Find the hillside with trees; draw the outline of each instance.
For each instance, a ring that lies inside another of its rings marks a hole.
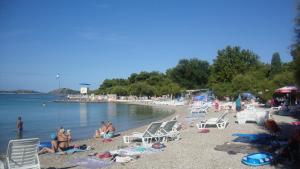
[[[137,96],[155,96],[170,95],[174,96],[187,89],[192,89],[209,88],[213,90],[216,96],[222,99],[223,96],[228,96],[232,98],[236,97],[243,92],[250,92],[264,100],[270,99],[275,89],[287,85],[293,85],[296,83],[295,78],[295,58],[293,61],[286,63],[282,63],[279,53],[276,52],[272,55],[271,64],[266,64],[259,60],[259,56],[252,51],[247,49],[243,49],[237,46],[227,46],[227,47],[218,51],[216,57],[211,65],[207,61],[203,61],[196,58],[180,60],[177,65],[173,68],[168,69],[165,73],[157,72],[158,71],[133,73],[126,79],[105,79],[96,92],[96,94],[116,94],[120,96],[136,95]]]

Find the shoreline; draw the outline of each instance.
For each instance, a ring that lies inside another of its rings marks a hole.
[[[70,155],[61,155],[47,154],[39,155],[41,166],[43,168],[47,168],[52,167],[57,168],[68,167],[67,160],[71,158],[73,159],[74,158],[87,157],[88,154],[92,152],[97,152],[99,153],[104,152],[110,150],[115,150],[121,147],[127,146],[127,145],[123,143],[123,136],[126,135],[130,134],[133,132],[143,132],[146,128],[151,122],[139,127],[132,128],[128,130],[120,132],[120,135],[117,136],[112,138],[113,141],[109,143],[103,143],[100,138],[89,138],[85,139],[77,140],[71,143],[72,145],[74,144],[78,145],[85,144],[94,148],[95,149],[94,151],[90,151],[77,153]],[[150,106],[161,109],[165,109],[169,111],[174,111],[173,113],[156,121],[163,121],[171,119],[171,117],[179,115],[181,110],[187,109],[187,106],[179,106],[159,105],[152,104],[150,105],[145,103],[139,102],[123,102],[121,103],[128,104],[141,105],[146,106]],[[61,161],[60,162],[60,164],[55,164],[55,165],[50,161],[55,160]]]
[[[231,134],[238,133],[251,133],[255,134],[260,133],[266,133],[266,130],[262,127],[254,123],[239,124],[235,123],[235,112],[231,112],[228,114],[229,124],[225,129],[221,130],[214,128],[209,128],[209,133],[199,133],[197,128],[194,123],[190,124],[186,121],[185,117],[189,115],[189,110],[188,106],[179,106],[161,105],[138,102],[126,102],[126,104],[134,104],[150,106],[172,110],[174,110],[174,113],[159,120],[160,121],[170,120],[174,116],[179,116],[178,121],[184,125],[183,130],[180,130],[181,139],[176,141],[165,142],[166,148],[161,152],[153,154],[142,154],[139,159],[133,161],[125,164],[117,163],[105,168],[114,169],[129,169],[133,168],[158,169],[164,168],[181,169],[183,168],[192,169],[206,168],[205,169],[225,168],[238,169],[236,168],[246,169],[251,167],[244,165],[240,160],[247,154],[243,153],[230,154],[225,151],[219,151],[215,149],[218,146],[231,145],[252,146],[245,143],[236,143],[231,141],[236,137]],[[45,154],[39,156],[40,162],[42,168],[69,168],[80,169],[83,167],[71,165],[69,162],[75,159],[86,158],[91,153],[102,153],[108,151],[116,150],[128,145],[123,143],[123,136],[135,132],[143,132],[149,124],[139,127],[130,129],[123,132],[119,136],[112,138],[112,142],[103,143],[101,139],[90,138],[76,141],[71,144],[85,144],[94,148],[94,150],[76,153],[69,155]],[[291,117],[273,115],[273,117],[278,123],[282,124],[291,122],[295,120]],[[222,112],[216,112],[210,110],[206,118],[216,117]],[[274,169],[278,166],[265,165],[256,168],[260,169]],[[251,151],[257,152],[263,151],[263,149],[256,148]],[[98,159],[97,157],[91,157]]]

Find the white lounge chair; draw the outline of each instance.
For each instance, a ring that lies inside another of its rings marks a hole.
[[[158,140],[164,137],[159,133],[159,131],[160,129],[163,123],[164,122],[154,122],[152,123],[151,123],[145,131],[146,132],[141,133],[139,132],[135,132],[130,135],[126,136],[123,136],[123,139],[124,143],[129,143],[133,140],[137,139],[141,139],[144,146],[147,146],[154,138],[156,142],[157,141],[160,141]]]
[[[269,118],[269,112],[264,109],[256,109],[255,107],[251,107],[246,109],[242,111],[241,111],[236,114],[238,124],[245,124],[247,122],[255,122],[260,125],[262,125],[263,124],[265,120]]]
[[[160,129],[159,131],[161,136],[163,136],[164,140],[162,141],[166,141],[169,138],[176,140],[178,140],[180,137],[180,133],[177,129],[178,125],[177,126],[178,122],[175,120],[170,120],[172,121],[167,121]]]
[[[6,157],[4,164],[4,168],[13,169],[40,169],[40,164],[38,156],[38,147],[40,143],[38,138],[32,138],[30,139],[10,140],[8,145]]]
[[[228,121],[229,120],[225,119],[225,117],[228,113],[227,111],[219,115],[219,117],[215,118],[211,118],[207,120],[203,121],[200,121],[200,122],[196,124],[198,128],[198,129],[202,129],[206,127],[206,125],[213,125],[217,126],[218,129],[223,129],[225,128]]]

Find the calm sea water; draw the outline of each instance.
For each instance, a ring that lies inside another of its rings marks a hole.
[[[67,129],[71,129],[74,140],[89,138],[93,135],[95,130],[99,127],[101,121],[105,121],[107,120],[112,121],[119,132],[144,125],[152,121],[158,120],[171,114],[171,111],[155,108],[148,106],[133,105],[112,103],[66,103],[52,102],[58,97],[50,95],[30,94],[0,94],[0,152],[5,152],[9,139],[15,139],[19,137],[16,131],[16,121],[18,116],[21,116],[24,124],[23,138],[39,137],[41,141],[48,141],[50,134],[56,131],[56,129],[62,126]]]

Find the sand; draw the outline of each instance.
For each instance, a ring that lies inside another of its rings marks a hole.
[[[241,163],[241,158],[247,154],[238,153],[231,155],[223,151],[216,151],[214,148],[218,145],[222,145],[227,142],[231,145],[234,138],[231,134],[236,133],[259,133],[266,132],[264,128],[254,123],[248,123],[241,125],[235,123],[235,114],[233,111],[226,117],[230,119],[228,126],[222,130],[215,128],[209,128],[210,132],[206,133],[198,133],[198,129],[195,125],[189,126],[185,118],[185,117],[189,115],[189,110],[187,106],[171,106],[153,105],[165,108],[173,109],[175,110],[175,114],[163,120],[171,119],[173,116],[178,115],[179,121],[184,125],[184,129],[180,131],[181,133],[181,139],[177,141],[170,141],[164,144],[167,146],[163,152],[151,154],[143,154],[140,158],[125,164],[116,163],[106,168],[113,169],[169,169],[213,169],[217,168],[228,169],[236,169],[251,168]],[[101,153],[106,151],[118,149],[121,146],[128,146],[123,143],[123,139],[122,135],[128,134],[134,131],[143,131],[147,127],[145,126],[139,128],[130,130],[125,132],[120,136],[113,138],[113,141],[108,143],[104,143],[99,139],[88,139],[75,142],[77,144],[86,144],[95,148],[95,150],[84,152],[75,153],[71,155],[44,154],[39,156],[42,168],[82,168],[78,166],[73,166],[68,163],[69,160],[85,157],[92,152]],[[290,117],[272,116],[278,123],[288,123],[296,120]],[[209,111],[207,118],[212,117],[216,117],[221,113],[219,112]],[[275,168],[274,166],[264,166],[256,168],[263,169]]]

